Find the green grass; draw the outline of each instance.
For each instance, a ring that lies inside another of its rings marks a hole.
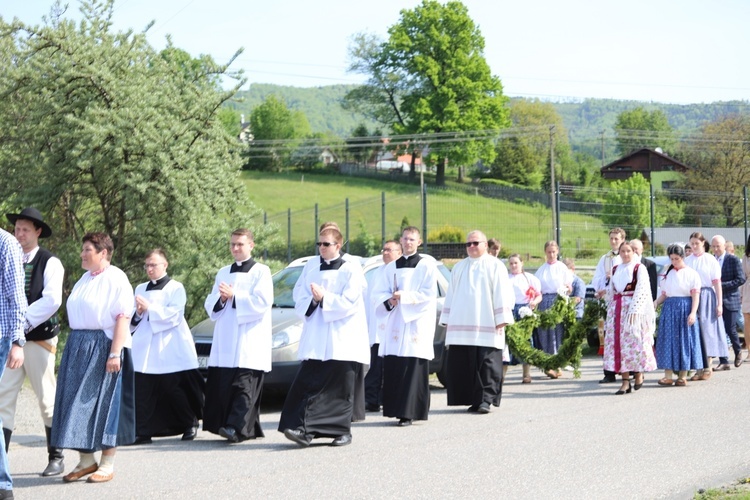
[[[385,192],[386,238],[397,235],[402,220],[406,217],[410,224],[421,227],[420,193],[418,185],[344,175],[322,174],[242,172],[252,202],[268,214],[268,222],[278,224],[280,240],[286,241],[288,221],[287,210],[292,210],[291,233],[293,241],[313,240],[317,233],[315,226],[315,204],[318,203],[318,224],[333,219],[345,230],[345,199],[349,199],[349,234],[351,239],[364,231],[379,238],[381,234],[381,193]],[[490,237],[498,238],[506,249],[541,260],[544,243],[553,238],[551,212],[544,207],[487,198],[470,192],[455,189],[439,190],[428,184],[428,232],[447,225],[459,228],[465,232],[475,229],[483,230]],[[574,256],[577,248],[594,248],[595,257],[581,261],[578,264],[595,264],[599,256],[607,250],[607,230],[597,217],[564,212],[561,223],[562,254]]]

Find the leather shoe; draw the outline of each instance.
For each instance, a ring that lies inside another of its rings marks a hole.
[[[606,375],[598,382],[601,384],[610,383],[614,383],[617,381],[615,377],[611,377]]]
[[[0,499],[14,499],[13,490],[0,490]]]
[[[367,404],[365,409],[366,409],[367,412],[380,412],[381,408],[380,405],[374,404]]]
[[[186,441],[190,441],[194,440],[197,435],[198,427],[196,426],[192,426],[186,430],[182,436],[181,440]]]
[[[135,441],[130,444],[133,445],[139,445],[152,444],[152,438],[149,436],[136,436]]]
[[[742,365],[743,361],[743,355],[741,350],[740,352],[736,353],[734,362],[734,366],[737,368],[738,368]]]
[[[728,365],[730,364],[721,364],[716,367],[713,368],[714,373],[715,372],[722,371],[727,371],[731,369],[732,368]]]
[[[50,460],[47,466],[41,474],[43,477],[47,477],[56,475],[61,474],[64,470],[64,463],[63,458],[56,458]]]
[[[309,446],[311,438],[304,433],[304,431],[297,429],[285,429],[283,432],[285,437],[290,440],[294,442],[300,446],[305,447]],[[348,439],[351,440],[351,437]]]
[[[479,405],[471,405],[467,410],[467,412],[472,413],[474,413],[478,412]]]
[[[95,462],[93,465],[77,470],[75,469],[70,473],[62,477],[62,481],[67,483],[76,481],[84,476],[94,473],[98,470],[98,466]]]
[[[87,483],[103,483],[112,480],[114,476],[114,472],[106,473],[102,473],[97,471],[96,473],[92,475],[87,479]]]
[[[345,446],[351,444],[352,440],[352,436],[350,434],[347,434],[336,437],[330,444],[330,446],[337,446],[335,447]]]
[[[397,426],[404,427],[413,425],[412,424],[412,419],[405,418],[401,418],[397,424]]]
[[[487,414],[491,412],[491,408],[489,403],[485,402],[484,402],[479,405],[479,406],[477,410],[478,413],[483,414]]]
[[[220,436],[224,438],[228,441],[232,443],[239,443],[239,437],[236,431],[233,427],[225,426],[227,427],[221,427],[218,432]]]

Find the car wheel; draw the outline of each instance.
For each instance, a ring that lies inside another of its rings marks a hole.
[[[437,377],[439,381],[443,386],[443,387],[447,387],[447,349],[444,353],[444,357],[441,368],[440,370],[436,372]]]

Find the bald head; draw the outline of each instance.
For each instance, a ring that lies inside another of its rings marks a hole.
[[[717,235],[712,238],[711,243],[711,250],[714,255],[718,257],[724,254],[726,250],[726,241],[724,237],[720,235]]]
[[[634,239],[629,242],[631,247],[632,248],[634,253],[639,256],[642,256],[644,247],[643,248],[643,243],[638,239]]]

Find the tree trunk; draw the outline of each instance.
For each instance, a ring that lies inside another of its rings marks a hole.
[[[437,162],[436,181],[436,186],[445,186],[445,173],[447,161],[447,157],[440,157]]]

